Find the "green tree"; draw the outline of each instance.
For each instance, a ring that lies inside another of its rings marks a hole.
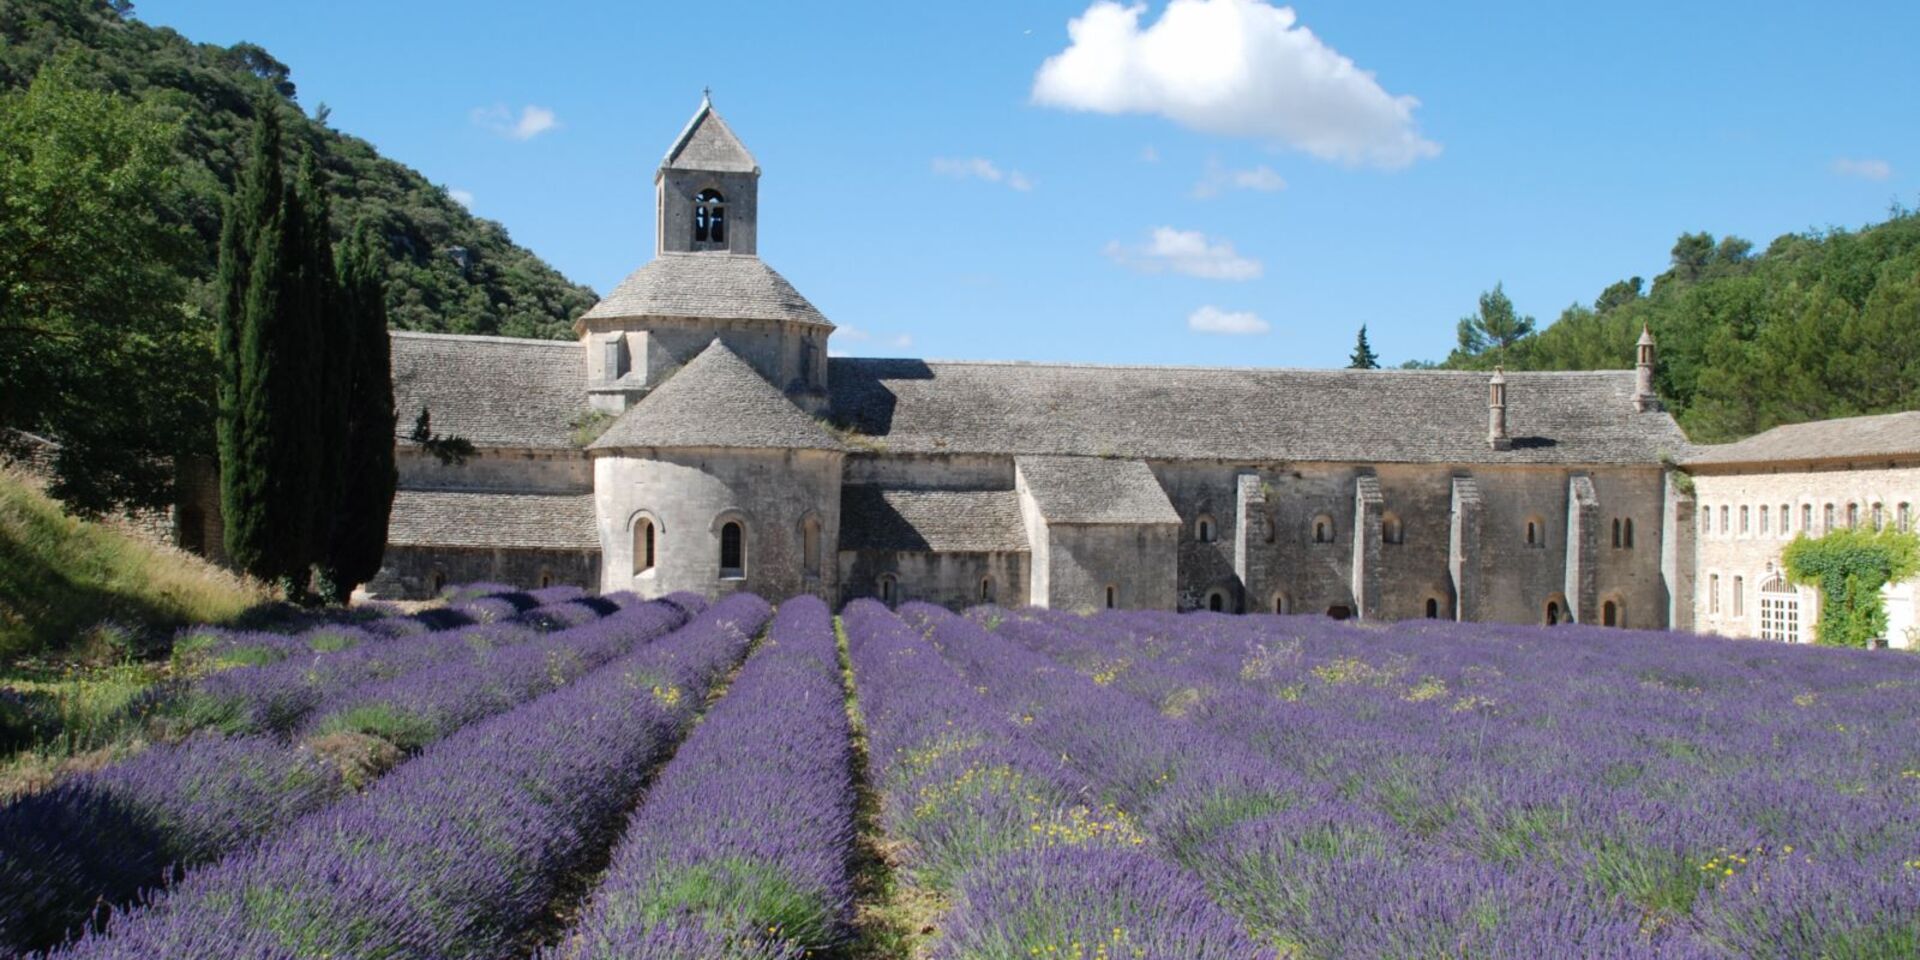
[[[1533,333],[1535,318],[1518,314],[1498,282],[1494,288],[1480,295],[1477,312],[1459,320],[1457,326],[1458,344],[1449,362],[1460,361],[1457,365],[1478,367],[1512,363],[1515,347]]]
[[[1817,586],[1821,592],[1821,611],[1815,628],[1818,643],[1863,648],[1885,635],[1888,623],[1880,591],[1886,583],[1902,581],[1920,572],[1920,536],[1891,530],[1836,529],[1817,539],[1799,536],[1782,553],[1782,564],[1792,583]]]
[[[1593,308],[1595,312],[1604,314],[1641,299],[1643,295],[1644,280],[1640,277],[1635,275],[1629,279],[1618,281],[1608,286],[1595,301]]]
[[[178,130],[155,110],[87,84],[73,56],[50,60],[26,89],[0,93],[0,447],[19,448],[26,439],[14,430],[54,438],[51,493],[81,513],[172,502],[172,458],[202,446],[211,346],[204,323],[185,305],[181,269],[192,253],[180,230],[164,222],[166,204],[179,188],[171,158]]]
[[[1378,369],[1380,365],[1377,356],[1370,346],[1367,335],[1366,325],[1363,324],[1359,329],[1355,348],[1350,356],[1349,369]]]
[[[232,562],[244,571],[282,586],[291,598],[304,596],[311,566],[324,550],[324,538],[317,530],[321,504],[330,492],[322,458],[328,450],[327,403],[320,382],[326,356],[324,328],[335,282],[324,207],[309,207],[312,184],[287,185],[281,169],[281,130],[276,101],[258,102],[253,154],[239,192],[229,207],[221,245],[220,287],[221,399],[218,426],[226,546]]]
[[[383,279],[385,272],[384,255],[374,231],[362,223],[339,253],[341,331],[351,346],[346,405],[347,442],[342,459],[344,470],[321,580],[335,601],[343,601],[353,586],[371,579],[378,571],[384,552],[397,477],[393,451],[397,424],[392,390],[390,351]]]

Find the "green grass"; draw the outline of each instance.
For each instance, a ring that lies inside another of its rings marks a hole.
[[[119,623],[150,634],[193,623],[223,623],[270,599],[267,591],[188,553],[143,542],[111,526],[77,519],[12,472],[0,470],[0,664],[25,656],[58,655],[83,645],[99,623]]]

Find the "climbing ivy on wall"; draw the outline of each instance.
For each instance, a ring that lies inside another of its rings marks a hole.
[[[1880,592],[1885,583],[1901,581],[1920,572],[1920,536],[1888,530],[1836,529],[1819,538],[1797,537],[1783,552],[1783,564],[1791,583],[1817,586],[1823,597],[1816,629],[1817,642],[1827,645],[1865,647],[1887,631],[1887,618]]]

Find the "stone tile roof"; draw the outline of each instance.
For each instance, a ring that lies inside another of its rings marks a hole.
[[[400,431],[409,431],[423,406],[429,410],[435,431],[460,436],[480,447],[571,448],[572,424],[587,411],[584,356],[577,342],[396,332],[391,335],[393,380]]]
[[[706,349],[619,417],[589,449],[610,450],[643,447],[708,447],[843,450],[841,443],[811,417],[797,408],[745,361],[716,338]]]
[[[870,485],[847,485],[842,488],[840,549],[952,552],[1027,552],[1029,548],[1019,510],[1017,494],[1013,490],[973,491],[891,489]]]
[[[1180,518],[1151,469],[1142,461],[1087,457],[1021,457],[1016,458],[1015,466],[1043,517],[1050,523],[1087,524],[1126,524],[1181,523]]]
[[[389,530],[389,543],[396,546],[579,550],[599,550],[593,496],[545,494],[416,490],[396,490]]]
[[[784,278],[757,257],[724,253],[699,252],[691,253],[662,253],[629,275],[614,290],[582,316],[582,320],[630,318],[645,316],[775,320],[831,326],[827,319]]]
[[[703,98],[703,102],[669,149],[660,166],[665,169],[752,173],[759,170],[757,162],[713,107],[710,100]]]
[[[1684,461],[1689,465],[1735,464],[1842,459],[1879,459],[1920,455],[1920,410],[1813,422],[1776,427],[1735,443],[1694,446],[1692,455]]]
[[[1159,459],[1445,463],[1654,463],[1664,454],[1683,458],[1690,446],[1669,414],[1634,412],[1634,372],[1508,373],[1507,414],[1514,449],[1494,452],[1486,442],[1488,374],[1442,371],[1269,369],[1085,365],[833,358],[828,369],[834,420],[875,439],[890,452],[1052,454]]]

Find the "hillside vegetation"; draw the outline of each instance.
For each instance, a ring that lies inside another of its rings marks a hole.
[[[1630,368],[1634,361],[1634,344],[1644,324],[1658,339],[1657,388],[1695,442],[1725,442],[1790,422],[1920,409],[1920,215],[1896,208],[1888,221],[1855,231],[1842,229],[1782,235],[1756,255],[1746,240],[1699,233],[1682,235],[1671,252],[1671,268],[1648,285],[1638,276],[1612,284],[1590,305],[1570,305],[1553,324],[1534,332],[1531,318],[1517,314],[1498,288],[1482,298],[1479,312],[1460,321],[1460,346],[1441,366],[1458,369],[1486,369],[1500,363],[1511,369],[1570,370]]]
[[[116,623],[131,631],[207,622],[227,622],[270,599],[263,589],[184,551],[153,546],[109,525],[76,519],[13,472],[0,469],[0,665],[27,654],[63,653],[95,636],[112,645],[119,638],[94,630],[103,623]]]
[[[87,83],[155,107],[181,128],[173,156],[181,189],[167,201],[166,219],[182,227],[194,250],[184,270],[206,317],[212,315],[206,291],[214,273],[221,212],[245,153],[255,102],[265,92],[282,104],[289,149],[312,151],[328,175],[335,232],[341,236],[361,222],[371,224],[387,242],[392,257],[385,285],[392,324],[401,329],[548,338],[568,338],[570,321],[595,301],[593,290],[571,282],[531,252],[514,244],[503,225],[476,217],[414,169],[381,156],[370,143],[328,127],[324,105],[313,105],[311,116],[297,104],[291,69],[256,44],[244,43],[229,47],[194,42],[169,28],[149,26],[132,17],[131,4],[101,0],[9,0],[0,6],[0,91],[24,89],[48,60],[71,55]]]

